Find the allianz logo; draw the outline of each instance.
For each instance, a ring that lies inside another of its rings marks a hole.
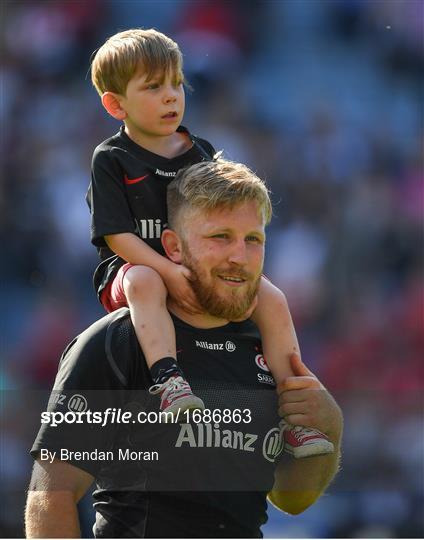
[[[218,423],[210,424],[206,423],[192,424],[186,423],[180,425],[180,430],[174,447],[179,447],[188,446],[192,448],[225,448],[250,452],[255,452],[258,439],[258,435],[241,431],[226,429],[221,429]],[[283,443],[279,428],[272,428],[266,433],[260,446],[264,458],[270,462],[274,462],[281,453],[283,449]]]
[[[157,168],[155,172],[155,174],[160,175],[158,176],[171,177],[175,177],[176,175],[176,171],[171,171],[169,172],[161,170]]]
[[[236,346],[233,342],[228,340],[224,343],[211,343],[204,341],[200,341],[196,340],[195,343],[196,347],[211,350],[224,350],[224,349],[229,352],[233,352],[236,350]]]
[[[195,425],[189,424],[181,424],[180,431],[175,446],[180,447],[186,444],[193,448],[212,447],[219,447],[236,449],[251,452],[255,452],[254,443],[258,440],[258,435],[226,429],[222,430],[219,428],[219,424],[204,424],[200,423]]]
[[[162,219],[140,219],[137,224],[138,232],[140,237],[144,239],[153,239],[155,238],[160,239],[161,235],[163,229],[166,228],[167,224],[162,224]]]

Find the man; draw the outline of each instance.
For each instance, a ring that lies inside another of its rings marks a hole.
[[[191,269],[193,277],[192,285],[204,312],[199,314],[188,313],[170,300],[168,306],[176,325],[178,360],[196,392],[205,401],[206,409],[197,417],[179,419],[179,423],[144,422],[160,409],[158,397],[147,391],[151,381],[126,309],[119,310],[96,322],[68,346],[62,358],[48,410],[57,416],[45,418],[31,453],[36,459],[26,508],[26,528],[28,537],[59,537],[80,536],[76,504],[95,479],[96,537],[261,537],[260,527],[266,520],[266,495],[276,507],[293,514],[302,512],[320,496],[337,471],[342,427],[341,413],[333,399],[295,354],[291,360],[294,375],[278,385],[278,395],[261,352],[259,339],[251,322],[231,323],[245,314],[254,303],[264,259],[265,226],[271,216],[271,206],[265,185],[245,166],[219,160],[198,164],[180,172],[169,188],[172,210],[169,216],[170,228],[163,232],[162,241],[168,258]],[[280,458],[282,450],[277,411],[289,423],[321,430],[337,448],[333,454],[300,460]],[[100,413],[101,424],[89,420],[89,413]]]

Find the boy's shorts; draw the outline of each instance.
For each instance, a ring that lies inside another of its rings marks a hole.
[[[120,267],[113,280],[110,281],[100,295],[100,300],[103,306],[109,313],[123,307],[128,307],[128,304],[124,290],[123,284],[123,280],[126,273],[134,264],[126,263]]]

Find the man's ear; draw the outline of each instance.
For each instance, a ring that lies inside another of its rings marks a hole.
[[[113,117],[118,120],[123,120],[127,117],[127,113],[122,107],[121,100],[121,96],[112,92],[105,92],[101,98],[102,103],[107,112]]]
[[[178,264],[181,264],[182,260],[182,246],[181,241],[179,237],[176,232],[171,229],[166,229],[162,231],[161,241],[164,249],[169,259]]]

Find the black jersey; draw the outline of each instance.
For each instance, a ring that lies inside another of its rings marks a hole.
[[[124,233],[134,233],[155,250],[164,255],[160,239],[162,231],[167,225],[166,190],[169,183],[175,176],[179,169],[206,160],[212,160],[215,151],[211,144],[204,140],[190,134],[186,128],[180,126],[177,131],[187,133],[194,145],[183,154],[171,159],[160,156],[143,148],[129,138],[121,126],[120,132],[99,145],[94,152],[92,162],[92,177],[86,199],[91,211],[91,241],[97,247],[101,261],[94,274],[94,285],[99,297],[101,292],[125,261],[114,254],[107,246],[103,236]]]
[[[202,398],[212,417],[195,421],[183,420],[176,424],[142,423],[138,418],[159,410],[160,398],[146,391],[152,383],[127,310],[123,308],[102,318],[73,341],[64,352],[47,411],[54,412],[115,410],[129,412],[134,420],[127,423],[110,421],[102,426],[86,422],[80,424],[63,422],[55,427],[47,423],[42,425],[31,451],[34,458],[46,449],[93,475],[97,484],[93,495],[96,516],[95,535],[99,537],[261,537],[260,526],[266,522],[266,494],[272,489],[274,470],[282,449],[279,433],[275,385],[261,355],[259,337],[253,323],[246,321],[212,329],[196,329],[175,318],[178,360],[189,380],[194,392]],[[76,451],[88,457],[81,460]]]

